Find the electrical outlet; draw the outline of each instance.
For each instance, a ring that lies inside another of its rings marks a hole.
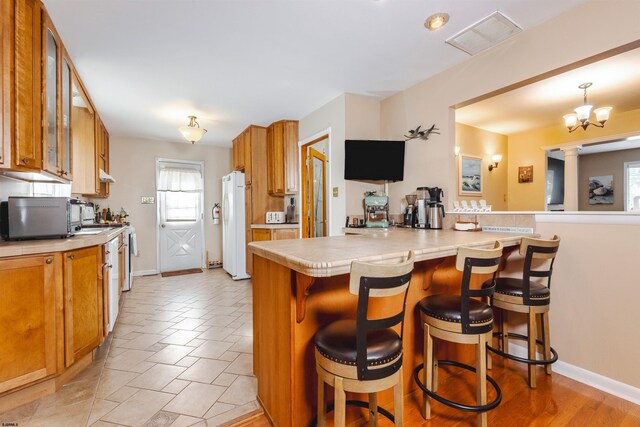
[[[151,196],[142,196],[141,199],[141,203],[144,204],[154,204],[155,202],[155,197]]]

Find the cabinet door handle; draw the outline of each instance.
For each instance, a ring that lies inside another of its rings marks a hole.
[[[68,259],[73,260],[74,260],[75,256],[76,255],[71,254],[73,255],[69,255],[68,258]]]
[[[26,157],[22,159],[22,161],[24,164],[28,164],[30,163],[30,159]]]
[[[110,254],[110,251],[105,251],[105,254]]]
[[[47,263],[45,264],[52,264],[53,260],[52,258],[47,258],[45,262]]]

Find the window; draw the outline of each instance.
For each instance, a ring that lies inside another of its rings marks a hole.
[[[165,208],[166,210],[165,215],[166,221],[197,221],[199,209],[199,201],[201,193],[197,192],[180,192],[168,191],[165,193],[166,201]]]
[[[640,212],[640,161],[636,162],[627,162],[624,164],[625,176],[625,211]]]

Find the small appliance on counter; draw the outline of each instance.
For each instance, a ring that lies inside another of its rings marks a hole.
[[[286,223],[297,223],[296,219],[295,198],[291,196],[290,201],[290,205],[289,203],[286,207]]]
[[[266,215],[266,221],[264,221],[268,224],[281,224],[286,222],[285,213],[286,212],[267,212]]]
[[[86,203],[83,209],[82,218],[82,226],[92,225],[95,224],[95,211],[94,204],[89,202],[90,203]]]
[[[417,195],[416,216],[415,223],[414,227],[419,228],[428,228],[428,203],[430,199],[429,191],[429,187],[418,187],[416,190]]]
[[[52,238],[65,238],[73,235],[82,228],[83,215],[82,211],[86,202],[66,197],[9,197],[7,202],[0,202],[0,234],[4,239],[11,240],[43,239]]]
[[[414,194],[410,195],[404,195],[407,202],[407,206],[404,213],[403,218],[404,227],[410,228],[411,227],[416,227],[417,223],[417,207],[416,205],[417,195]]]
[[[442,229],[443,223],[443,219],[445,216],[444,206],[441,202],[441,198],[444,194],[442,189],[438,187],[432,187],[428,189],[429,194],[428,211],[428,225],[430,229]]]
[[[376,192],[366,192],[364,200],[365,223],[365,227],[370,228],[388,228],[389,224],[388,206],[388,196],[384,195],[377,195]]]

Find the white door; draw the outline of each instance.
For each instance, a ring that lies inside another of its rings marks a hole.
[[[189,187],[184,187],[189,191],[165,191],[160,188],[167,188],[166,182],[162,185],[162,163],[159,167],[158,206],[160,272],[183,270],[203,267],[203,208],[202,203],[203,189],[197,190],[188,190]],[[171,163],[170,166],[172,174],[166,179],[191,182],[180,177],[180,169],[190,170],[187,174],[197,171],[201,173],[201,164],[179,164]],[[173,186],[169,182],[169,188],[181,188],[179,183]]]

